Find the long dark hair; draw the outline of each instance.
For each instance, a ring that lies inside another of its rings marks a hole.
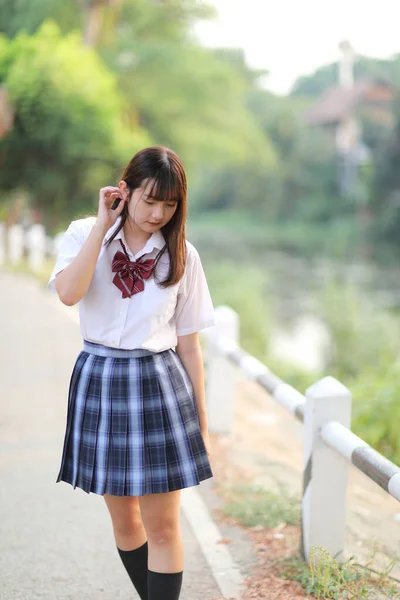
[[[150,193],[155,200],[170,201],[177,200],[178,205],[172,218],[161,230],[167,243],[157,256],[157,263],[163,254],[168,251],[170,262],[168,277],[159,284],[165,287],[175,284],[182,278],[186,262],[186,238],[185,231],[187,208],[187,181],[183,165],[177,154],[168,148],[160,146],[152,146],[144,149],[136,153],[125,168],[121,177],[126,183],[130,191],[130,195],[147,180],[152,180],[153,184]],[[128,217],[128,203],[125,203],[121,216],[121,223],[106,243],[107,247],[115,236],[123,227]]]

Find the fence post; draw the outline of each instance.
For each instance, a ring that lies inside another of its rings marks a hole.
[[[5,224],[1,222],[0,223],[0,265],[3,265],[5,262]]]
[[[46,250],[46,235],[44,226],[40,224],[33,224],[29,229],[27,233],[28,257],[28,262],[31,269],[37,271],[42,268],[45,260]]]
[[[13,264],[17,263],[23,259],[24,249],[24,238],[23,227],[19,224],[14,224],[9,228],[8,233],[8,245],[7,245],[9,261]]]
[[[57,233],[53,240],[52,249],[52,255],[56,258],[58,254],[61,246],[62,241],[64,237],[65,233],[64,231]]]
[[[235,384],[235,369],[213,344],[213,340],[217,340],[221,337],[235,344],[239,344],[239,316],[230,306],[220,306],[215,309],[216,319],[216,325],[207,336],[208,340],[206,358],[207,367],[206,382],[206,389],[207,407],[209,431],[214,433],[227,434],[232,431],[233,413],[233,404]]]
[[[306,399],[304,429],[304,461],[302,515],[302,549],[304,557],[307,561],[314,546],[322,546],[337,560],[342,560],[345,540],[347,475],[349,464],[347,460],[325,444],[319,434],[322,426],[331,421],[335,421],[350,429],[351,418],[351,393],[345,386],[332,377],[326,377],[312,385],[306,392]]]

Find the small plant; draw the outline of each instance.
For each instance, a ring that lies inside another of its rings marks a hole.
[[[293,525],[297,525],[300,521],[300,504],[298,499],[290,495],[287,490],[283,488],[278,491],[267,490],[259,486],[239,485],[241,486],[234,486],[226,490],[226,493],[229,498],[222,510],[226,515],[234,518],[247,527],[261,526],[265,528],[272,528],[282,523]]]
[[[347,600],[376,599],[400,599],[400,589],[398,581],[390,577],[390,573],[397,561],[394,559],[390,560],[384,571],[380,572],[374,570],[370,566],[373,560],[374,554],[365,566],[356,563],[353,556],[344,563],[340,563],[331,556],[327,550],[320,546],[315,546],[311,552],[308,565],[299,558],[292,558],[282,562],[283,569],[281,575],[289,579],[299,582],[305,592],[319,599]]]

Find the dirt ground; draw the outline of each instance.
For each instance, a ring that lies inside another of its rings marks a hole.
[[[302,491],[303,447],[303,426],[253,382],[241,380],[237,385],[234,412],[233,432],[228,435],[211,434],[212,464],[221,493],[223,486],[241,483],[259,484],[275,490],[283,485],[300,500]],[[400,504],[350,464],[347,506],[347,533],[345,557],[356,556],[359,563],[364,564],[374,556],[371,566],[379,570],[385,568],[389,562],[388,555],[399,557]],[[306,597],[297,583],[288,581],[279,576],[276,566],[277,559],[293,555],[300,546],[299,529],[280,524],[280,531],[245,528],[252,540],[260,562],[246,582],[247,588],[241,600],[282,599],[295,600]],[[400,568],[397,564],[390,574],[400,580]],[[221,520],[226,518],[221,514],[216,516]]]

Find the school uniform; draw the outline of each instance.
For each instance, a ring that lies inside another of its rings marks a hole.
[[[200,429],[192,384],[175,349],[178,337],[199,331],[215,324],[214,310],[198,251],[187,241],[187,262],[183,278],[175,285],[165,288],[158,286],[156,279],[163,281],[169,269],[169,257],[167,252],[162,255],[155,270],[141,285],[144,289],[131,295],[125,284],[112,269],[118,263],[117,258],[140,262],[153,260],[166,243],[161,231],[155,232],[136,256],[129,250],[122,228],[108,247],[102,246],[89,289],[78,304],[83,347],[75,362],[69,387],[66,429],[60,470],[56,481],[64,481],[89,493],[134,496],[172,491],[196,485],[213,475]],[[55,276],[71,263],[80,250],[96,221],[95,216],[71,222],[65,234],[47,287],[55,292]],[[106,241],[120,223],[121,216],[105,235]]]

